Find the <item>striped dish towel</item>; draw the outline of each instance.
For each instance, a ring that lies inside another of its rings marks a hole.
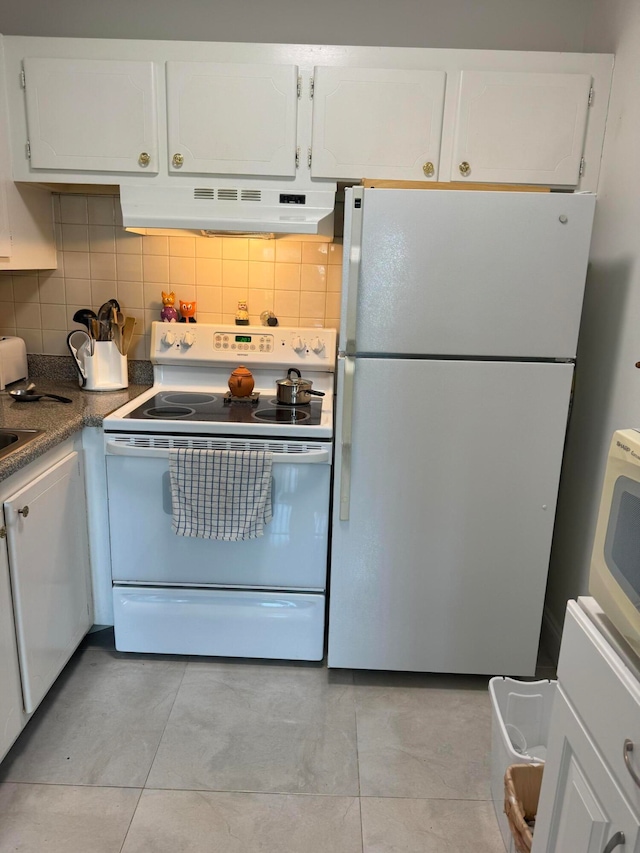
[[[248,540],[264,536],[264,524],[272,519],[271,492],[272,453],[260,451],[239,451],[184,449],[170,450],[170,473],[172,500],[172,529],[177,535],[230,541]]]

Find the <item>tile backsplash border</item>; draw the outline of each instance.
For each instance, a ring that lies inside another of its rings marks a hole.
[[[142,236],[124,231],[118,197],[106,195],[53,194],[53,201],[58,261],[57,270],[0,272],[0,334],[23,337],[29,354],[67,355],[66,338],[68,331],[77,327],[72,318],[78,307],[97,308],[109,298],[117,298],[125,314],[136,316],[137,326],[129,356],[134,359],[148,359],[151,322],[160,319],[162,291],[175,291],[176,303],[196,299],[199,322],[233,323],[238,300],[247,300],[251,323],[259,324],[261,311],[272,310],[283,326],[339,327],[342,244],[292,237],[274,239],[182,236]]]

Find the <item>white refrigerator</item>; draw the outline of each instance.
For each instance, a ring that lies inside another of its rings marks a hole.
[[[338,372],[328,655],[329,667],[458,673],[534,675],[595,202],[589,194],[375,189],[354,188],[346,191],[342,310]]]

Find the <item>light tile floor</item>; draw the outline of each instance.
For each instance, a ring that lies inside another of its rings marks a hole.
[[[486,678],[330,671],[321,666],[124,655],[113,651],[108,632],[102,632],[76,654],[0,767],[0,853],[210,853],[469,853],[504,853],[490,798],[490,710]]]

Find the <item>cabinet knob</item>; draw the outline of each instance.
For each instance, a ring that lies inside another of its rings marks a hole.
[[[614,834],[605,847],[601,853],[610,853],[617,847],[625,845],[625,835],[623,831],[619,831]]]
[[[151,159],[150,155],[146,152],[142,152],[139,156],[138,161],[139,165],[144,167],[149,165]]]
[[[434,164],[430,161],[423,164],[423,171],[426,177],[432,177],[435,171]]]
[[[23,516],[23,519],[27,517],[29,513],[29,509],[28,505],[25,505],[24,507],[17,510],[17,512]]]
[[[631,763],[631,754],[634,749],[634,743],[628,738],[624,740],[623,751],[623,755],[625,764],[629,773],[637,786],[640,787],[640,778],[634,769]]]
[[[459,164],[459,170],[461,175],[466,176],[470,173],[471,169],[470,164],[466,161],[464,161]]]
[[[184,156],[179,153],[175,153],[172,158],[172,164],[176,169],[182,166],[184,162]]]

